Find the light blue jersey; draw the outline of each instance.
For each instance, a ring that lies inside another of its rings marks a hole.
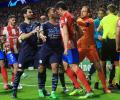
[[[98,18],[94,20],[94,28],[95,26],[94,38],[98,49],[102,47],[102,43],[98,38],[99,34],[100,35],[102,36],[103,32],[97,32],[97,29],[99,26],[101,19]]]

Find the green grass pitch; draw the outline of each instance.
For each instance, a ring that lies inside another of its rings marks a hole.
[[[50,98],[49,97],[41,98],[38,97],[37,79],[37,70],[33,70],[33,71],[26,70],[25,72],[28,76],[24,79],[23,77],[21,80],[21,84],[23,84],[23,89],[18,91],[18,99],[16,100],[50,100]],[[101,85],[100,84],[100,89],[98,90],[93,90],[95,95],[94,97],[87,99],[90,100],[120,100],[120,91],[114,91],[110,94],[105,94],[103,93]],[[57,90],[58,99],[56,100],[78,100],[79,95],[75,96],[69,96],[68,94],[64,94],[63,95],[61,86],[60,82],[59,82]],[[13,100],[11,96],[12,92],[13,91],[5,91],[3,88],[2,79],[0,75],[0,100]],[[51,89],[51,70],[47,70],[47,75],[46,88],[50,93]],[[71,81],[67,78],[69,77],[65,76],[66,82],[67,84],[66,85],[71,92],[73,88]],[[94,82],[95,74],[94,76],[93,74],[92,81],[93,79],[92,84],[92,88],[94,84]],[[8,72],[9,78],[9,82],[11,77],[11,72],[10,71]],[[85,95],[83,94],[85,93],[81,94],[81,95]]]

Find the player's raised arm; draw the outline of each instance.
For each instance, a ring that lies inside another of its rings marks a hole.
[[[46,38],[48,38],[44,35],[44,31],[40,31],[39,36],[40,36],[40,40],[41,38],[43,42],[46,42]]]
[[[28,33],[26,33],[23,31],[21,31],[21,35],[19,37],[20,40],[24,40],[28,38],[39,31],[38,27],[37,26],[34,30]]]
[[[42,39],[43,42],[46,42],[46,38],[47,38],[44,33],[44,27],[43,29],[44,25],[43,23],[40,27],[40,30],[38,34],[39,34],[39,38]]]

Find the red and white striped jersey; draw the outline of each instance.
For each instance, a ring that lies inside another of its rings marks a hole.
[[[18,53],[18,39],[19,35],[20,31],[19,33],[19,28],[18,27],[14,27],[14,28],[10,26],[5,26],[7,27],[3,27],[2,30],[2,35],[5,35],[6,39],[6,42],[10,44],[10,48],[12,52],[17,53]]]

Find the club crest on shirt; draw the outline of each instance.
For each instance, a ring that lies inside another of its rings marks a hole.
[[[22,66],[22,64],[18,64],[18,67],[21,68]]]
[[[39,63],[41,64],[43,62],[40,58]]]

